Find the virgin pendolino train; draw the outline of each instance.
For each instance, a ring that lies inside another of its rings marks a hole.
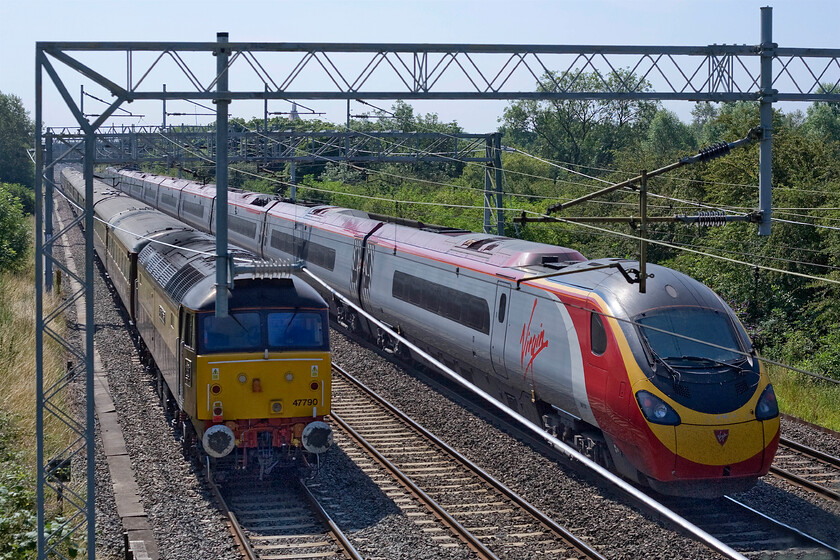
[[[306,452],[323,453],[332,442],[331,428],[323,420],[331,405],[331,362],[329,350],[328,305],[312,287],[295,277],[261,277],[252,272],[236,274],[228,302],[229,312],[225,318],[215,314],[215,239],[96,180],[93,195],[95,249],[128,313],[158,367],[160,396],[166,391],[176,403],[182,420],[191,422],[208,455],[217,458],[228,456],[239,466],[258,465],[263,474],[279,464],[306,464]],[[82,173],[67,167],[61,173],[61,184],[68,197],[83,208],[85,187]],[[251,262],[258,257],[245,251],[235,251],[234,258]]]
[[[776,397],[748,336],[732,310],[710,289],[685,275],[664,267],[649,264],[646,294],[628,282],[628,270],[638,267],[638,262],[618,259],[588,260],[572,249],[467,231],[449,229],[332,206],[293,204],[262,193],[229,192],[229,234],[231,242],[268,258],[298,258],[331,287],[501,401],[621,475],[666,494],[706,496],[745,490],[768,471],[778,446],[779,422]],[[110,168],[107,173],[118,188],[202,230],[214,232],[215,186]],[[341,323],[375,338],[386,350],[402,351],[394,341],[335,297],[330,307]],[[560,271],[564,276],[544,277]]]

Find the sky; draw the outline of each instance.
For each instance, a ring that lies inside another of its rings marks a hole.
[[[131,0],[0,0],[0,92],[16,94],[34,117],[35,41],[215,41],[217,31],[228,31],[231,41],[287,42],[509,43],[567,45],[652,45],[661,46],[760,43],[760,6],[773,6],[773,39],[779,46],[840,48],[840,21],[835,0],[631,0],[364,0],[342,1],[312,0]],[[468,132],[483,133],[495,130],[506,102],[459,102],[427,101],[413,103],[419,113],[437,113],[442,121],[456,121]],[[44,96],[44,121],[47,126],[73,126],[77,125],[56,90],[47,84]],[[153,105],[126,107],[143,118],[115,118],[117,124],[161,124],[163,110],[159,101]],[[304,104],[323,114],[320,118],[341,124],[347,116],[344,102],[309,101]],[[240,102],[231,106],[233,116],[262,116],[262,104]],[[684,120],[690,120],[691,102],[677,102],[666,105]],[[210,122],[212,118],[200,116],[170,117],[169,124]],[[105,106],[91,98],[86,98],[85,112],[98,112]],[[167,111],[197,112],[183,102],[172,102]],[[289,106],[280,101],[271,103],[270,111],[287,111]],[[68,89],[78,102],[79,86],[68,78]],[[353,102],[351,114],[371,110]],[[153,77],[165,83],[170,77],[164,72]],[[377,101],[378,106],[390,107],[390,101]],[[805,104],[791,107],[805,110]],[[124,66],[124,59],[114,63]]]

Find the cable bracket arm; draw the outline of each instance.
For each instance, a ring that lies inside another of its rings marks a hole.
[[[760,139],[763,131],[761,127],[754,127],[743,139],[728,143],[722,142],[702,149],[696,155],[685,157],[676,162],[645,174],[648,179],[671,171],[686,165],[702,162],[707,162],[727,154],[734,149]],[[568,202],[555,204],[548,207],[547,213],[551,214],[611,192],[627,187],[633,186],[641,181],[642,174],[621,182],[611,185]]]

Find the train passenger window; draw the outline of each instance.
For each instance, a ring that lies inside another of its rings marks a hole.
[[[321,313],[295,310],[269,312],[267,318],[267,324],[268,344],[269,348],[326,348],[326,343],[323,317]]]
[[[485,334],[489,334],[489,325],[491,321],[488,301],[480,297],[395,270],[392,285],[392,297],[401,300]]]
[[[506,300],[507,298],[505,293],[502,293],[499,299],[498,322],[503,323],[505,318],[506,308]]]
[[[594,312],[591,314],[590,335],[591,349],[592,353],[599,356],[605,353],[607,346],[607,337],[605,327],[601,315]]]
[[[262,333],[260,317],[259,313],[252,312],[246,313],[231,313],[228,317],[220,318],[212,314],[204,314],[201,320],[201,352],[248,351],[260,350],[262,345]]]

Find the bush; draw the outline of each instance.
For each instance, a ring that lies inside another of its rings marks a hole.
[[[30,188],[20,184],[14,183],[6,183],[2,185],[10,194],[18,199],[22,206],[23,213],[26,215],[34,215],[35,211],[35,192]]]
[[[7,270],[16,270],[20,268],[27,257],[29,245],[28,226],[20,200],[9,191],[7,184],[0,183],[0,271]]]

